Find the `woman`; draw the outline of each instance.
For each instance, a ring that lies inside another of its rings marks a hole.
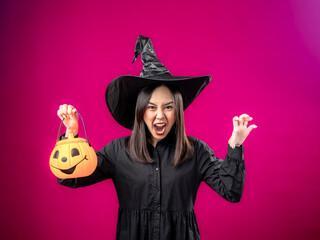
[[[185,84],[186,80],[163,81],[158,79],[152,83],[140,84],[138,97],[136,97],[133,127],[131,135],[127,137],[116,139],[97,152],[98,160],[98,165],[93,174],[87,177],[74,179],[58,179],[60,184],[71,187],[77,187],[86,186],[112,177],[117,192],[119,203],[119,209],[117,231],[117,239],[200,239],[199,231],[193,209],[197,191],[201,181],[204,181],[221,196],[231,202],[239,202],[243,191],[245,170],[243,158],[243,142],[255,125],[247,126],[248,122],[253,119],[245,114],[233,118],[234,129],[228,143],[228,153],[224,161],[214,156],[214,152],[201,140],[186,136],[185,132],[183,111],[199,93],[204,87],[200,85],[191,98],[189,94],[181,84]],[[66,127],[66,136],[70,133],[77,135],[78,131],[78,124],[74,106],[63,104],[58,111],[58,116],[63,120]],[[107,102],[112,114],[119,123],[124,126],[129,126],[132,122],[131,118],[121,113],[122,109],[130,106],[114,107],[112,102]],[[116,91],[110,90],[107,96],[111,96]],[[116,98],[117,106],[120,98]],[[116,85],[119,91],[119,81]],[[132,88],[126,88],[133,92]],[[125,101],[129,105],[130,101]]]

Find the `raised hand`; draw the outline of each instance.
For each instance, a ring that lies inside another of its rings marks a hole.
[[[67,137],[69,133],[73,133],[74,136],[78,134],[78,128],[79,130],[78,121],[79,116],[76,112],[76,109],[71,105],[64,104],[59,106],[59,110],[57,112],[58,117],[62,120],[66,128],[66,134],[65,136]]]
[[[252,119],[253,118],[246,114],[243,114],[238,117],[239,116],[235,116],[233,119],[233,131],[231,136],[228,142],[231,147],[234,148],[236,147],[234,146],[238,146],[242,145],[245,140],[251,131],[252,129],[257,128],[257,126],[253,124],[248,127],[247,128],[248,122],[252,120]]]

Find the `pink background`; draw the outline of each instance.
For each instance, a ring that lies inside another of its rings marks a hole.
[[[169,1],[80,1],[2,0],[0,4],[0,85],[2,138],[1,143],[1,201],[0,239],[115,239],[118,204],[113,182],[109,180],[85,188],[73,189],[59,185],[49,169],[49,156],[54,146],[58,127],[60,122],[56,114],[59,105],[66,103],[74,105],[85,118],[89,139],[95,149],[100,149],[112,139],[128,135],[129,131],[118,125],[107,110],[104,98],[105,89],[110,81],[117,76],[129,74],[138,75],[142,66],[140,60],[131,66],[135,42],[139,34],[150,37],[159,58],[173,74],[189,76],[212,75],[214,79],[185,113],[187,134],[202,139],[216,152],[216,156],[224,159],[227,149],[227,141],[232,131],[232,117],[244,113],[251,115],[258,128],[252,131],[245,143],[246,181],[242,201],[237,204],[230,203],[221,198],[205,184],[200,185],[195,207],[202,239],[247,239],[320,239],[320,161],[319,132],[320,14],[320,2],[316,0],[285,0]]]

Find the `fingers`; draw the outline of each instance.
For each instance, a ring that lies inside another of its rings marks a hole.
[[[235,127],[242,126],[247,127],[249,121],[253,120],[254,119],[247,114],[243,114],[239,116],[240,117],[236,116],[233,119],[233,126]],[[256,126],[255,124],[254,126]]]
[[[239,117],[235,116],[234,118],[233,116],[233,127],[235,128],[239,126]]]
[[[250,131],[255,128],[257,128],[257,126],[253,124],[249,126],[248,129]]]
[[[64,120],[66,117],[66,113],[65,115],[63,108],[64,110],[64,105],[67,105],[65,104],[63,105],[61,105],[60,104],[59,109],[57,113],[58,117],[62,120]]]
[[[57,112],[58,117],[62,120],[63,120],[68,117],[70,117],[72,119],[74,118],[76,111],[76,109],[71,105],[64,104],[59,106],[59,110]]]
[[[64,119],[60,111],[60,108],[57,112],[58,117],[62,120]]]
[[[76,111],[76,110],[72,105],[68,105],[67,112],[67,114],[71,117],[69,118],[74,119]]]
[[[239,125],[242,125],[246,127],[248,123],[248,121],[251,121],[252,119],[249,115],[245,114],[241,114],[243,115],[240,115],[239,120]]]

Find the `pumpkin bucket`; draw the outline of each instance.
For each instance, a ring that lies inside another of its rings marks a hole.
[[[91,175],[97,167],[97,156],[94,150],[90,144],[88,139],[83,117],[78,113],[81,118],[84,128],[86,139],[80,138],[74,138],[73,134],[68,134],[68,139],[59,140],[60,130],[63,122],[62,120],[59,127],[58,134],[56,144],[50,156],[49,164],[52,172],[56,177],[63,179],[85,177]]]

